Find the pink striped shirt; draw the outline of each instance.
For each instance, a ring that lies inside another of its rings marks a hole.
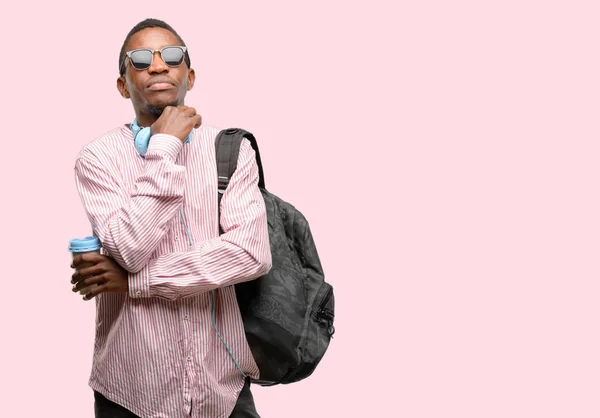
[[[272,266],[265,207],[258,185],[258,170],[253,151],[247,139],[242,142],[236,171],[221,201],[221,224],[225,233],[219,237],[216,160],[214,141],[218,132],[216,128],[203,126],[195,131],[191,142],[184,144],[174,136],[158,134],[151,138],[146,158],[141,157],[135,149],[131,130],[126,124],[93,141],[82,149],[75,163],[76,185],[94,232],[101,239],[104,253],[113,257],[129,272],[129,294],[105,293],[96,297],[96,330],[92,373],[89,382],[93,389],[141,417],[229,417],[245,380],[213,328],[211,290],[214,290],[216,327],[244,373],[252,378],[258,378],[258,370],[246,340],[233,285],[266,274]]]

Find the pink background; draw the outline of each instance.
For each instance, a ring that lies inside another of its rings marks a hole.
[[[93,345],[94,305],[71,293],[68,240],[91,232],[74,186],[73,167],[76,154],[85,143],[133,117],[132,107],[116,90],[118,52],[128,30],[145,17],[159,17],[175,27],[188,45],[198,80],[186,103],[197,108],[207,125],[245,128],[256,134],[262,151],[268,189],[296,205],[310,221],[328,280],[336,287],[336,336],[320,367],[311,378],[299,384],[253,390],[262,418],[341,417],[479,418],[484,417],[600,417],[599,260],[600,243],[599,154],[600,74],[600,6],[595,1],[312,1],[292,2],[277,1],[197,2],[121,1],[91,8],[83,2],[7,2],[2,6],[2,156],[2,299],[1,308],[2,416],[53,416],[89,418],[93,416],[92,390],[87,386]]]

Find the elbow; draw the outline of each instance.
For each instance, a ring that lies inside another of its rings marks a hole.
[[[245,278],[242,280],[245,281],[252,280],[263,276],[269,273],[272,267],[272,259],[270,251],[266,251],[261,254],[249,254],[250,256],[251,264],[247,265],[246,273],[244,274]]]
[[[140,272],[146,265],[149,260],[149,256],[148,252],[140,248],[140,244],[136,239],[128,242],[115,242],[115,240],[107,240],[103,245],[105,250],[121,265],[121,267],[130,273],[134,274]]]
[[[128,257],[118,252],[112,252],[105,247],[106,255],[111,257],[124,269],[129,273],[134,274],[139,272],[145,267],[145,263],[143,259],[132,257]]]
[[[272,267],[272,259],[271,252],[266,250],[266,254],[265,254],[257,260],[257,271],[256,275],[259,277],[268,274]]]
[[[262,271],[262,275],[266,275],[271,270],[272,266],[272,256],[270,244],[270,239],[268,234],[266,238],[260,260],[261,269]]]
[[[258,267],[258,269],[255,275],[257,276],[255,277],[260,277],[265,275],[268,274],[272,267],[271,263],[260,263]]]
[[[114,216],[110,222],[110,226],[103,235],[102,244],[105,250],[128,272],[134,274],[139,272],[145,267],[149,260],[152,252],[158,242],[158,238],[154,236],[149,238],[131,227],[122,225],[119,221],[118,217]]]
[[[242,282],[257,279],[268,274],[272,266],[270,262],[262,261],[257,260],[252,269],[247,271],[247,272],[244,276],[240,281]]]
[[[139,273],[144,267],[145,266],[138,262],[136,263],[129,263],[125,260],[116,258],[117,257],[113,257],[121,267],[129,273],[132,274]]]
[[[127,271],[132,274],[138,273],[146,266],[140,263],[135,263],[133,264],[126,264],[121,266]]]

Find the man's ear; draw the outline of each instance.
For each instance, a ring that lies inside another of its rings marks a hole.
[[[130,98],[130,95],[126,87],[126,81],[124,76],[122,76],[117,79],[117,88],[119,91],[122,97],[128,99]]]
[[[195,80],[195,73],[194,69],[190,69],[188,73],[187,79],[188,83],[187,87],[187,91],[190,91],[193,87]]]

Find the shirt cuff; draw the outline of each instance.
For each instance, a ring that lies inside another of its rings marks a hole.
[[[175,136],[167,134],[156,134],[151,137],[149,142],[148,151],[146,155],[149,153],[157,152],[166,154],[170,156],[173,160],[176,160],[178,154],[183,146],[183,144],[181,140]]]
[[[147,263],[143,268],[143,269],[136,273],[129,273],[128,278],[128,289],[129,297],[134,298],[146,298],[150,297],[149,272],[149,266]]]

